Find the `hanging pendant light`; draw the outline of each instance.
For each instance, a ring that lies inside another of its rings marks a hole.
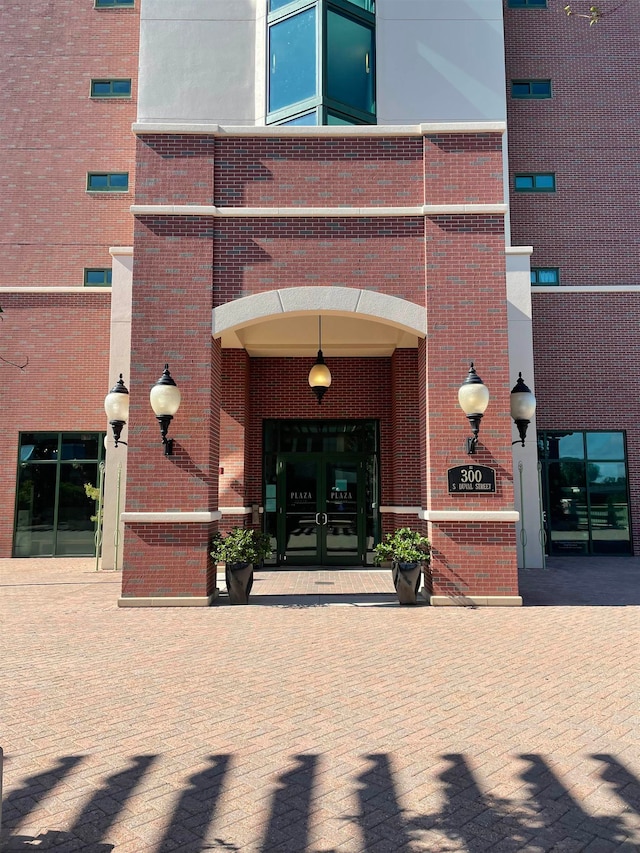
[[[325,363],[322,352],[321,333],[321,316],[319,316],[319,347],[316,360],[309,373],[308,380],[310,386],[313,392],[316,396],[319,404],[321,404],[322,398],[331,384],[332,379],[330,371]]]

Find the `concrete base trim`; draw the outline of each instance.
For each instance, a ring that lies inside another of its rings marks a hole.
[[[215,511],[173,512],[123,512],[120,517],[122,522],[127,523],[207,523],[219,520],[221,516],[220,510]]]
[[[435,523],[440,522],[483,522],[514,523],[518,521],[520,516],[518,511],[504,510],[506,511],[495,511],[473,510],[466,511],[450,510],[421,510],[420,517],[424,520]]]
[[[191,134],[219,136],[270,137],[324,137],[383,136],[426,135],[444,133],[506,133],[506,121],[485,121],[435,122],[406,125],[389,124],[346,126],[292,126],[272,125],[228,126],[211,123],[179,122],[133,122],[131,129],[135,135],[156,134]]]
[[[211,605],[218,596],[218,589],[212,595],[206,596],[177,596],[173,597],[169,596],[165,597],[120,597],[117,602],[118,607],[206,607]]]
[[[475,607],[483,606],[496,607],[505,607],[522,606],[523,602],[521,596],[489,596],[467,595],[449,596],[433,595],[429,597],[431,606],[442,606]]]
[[[133,216],[148,216],[152,215],[169,216],[250,217],[318,217],[406,217],[445,215],[458,215],[489,214],[506,215],[507,205],[500,203],[468,203],[458,204],[426,205],[407,207],[283,207],[276,208],[264,207],[220,207],[208,205],[172,205],[168,204],[132,205],[129,210]]]

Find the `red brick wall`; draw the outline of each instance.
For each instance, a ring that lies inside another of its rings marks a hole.
[[[215,567],[207,546],[211,540],[216,528],[215,524],[174,524],[135,523],[126,525],[126,562],[123,568],[122,583],[122,597],[208,596],[213,593],[216,583]]]
[[[108,246],[132,244],[132,221],[127,209],[133,200],[135,142],[130,130],[135,113],[138,36],[138,9],[95,10],[92,0],[56,0],[56,4],[29,0],[4,4],[0,25],[0,77],[3,81],[0,90],[0,158],[3,178],[2,257],[0,276],[1,286],[83,285],[83,267],[111,267]],[[120,194],[88,194],[85,187],[87,171],[129,171],[131,192]],[[90,78],[132,77],[132,99],[90,99]]]
[[[196,220],[191,231],[184,227],[179,246],[167,239],[176,223],[148,218],[137,222],[133,293],[127,511],[212,511],[218,507],[221,345],[211,337],[211,287],[201,279],[203,268],[211,275],[211,233],[209,223]],[[214,583],[207,543],[216,525],[202,524],[168,525],[129,523],[125,527],[123,574],[123,594],[129,596],[210,595]],[[170,426],[169,437],[174,437],[174,456],[164,456],[158,424],[149,405],[148,390],[160,376],[166,361],[182,395],[182,404]]]
[[[398,351],[393,358],[327,358],[334,381],[320,407],[306,383],[312,358],[253,358],[225,352],[223,374],[225,385],[222,424],[233,471],[225,486],[233,506],[262,502],[262,423],[264,418],[377,418],[381,425],[382,503],[419,506],[424,481],[430,509],[513,509],[503,219],[493,215],[444,215],[431,217],[334,218],[294,217],[267,218],[141,217],[137,225],[134,267],[134,337],[132,371],[146,377],[150,365],[170,361],[191,408],[178,414],[176,428],[184,430],[177,461],[148,457],[148,429],[132,406],[131,424],[141,436],[139,456],[129,455],[130,509],[202,508],[203,498],[218,472],[205,460],[207,448],[189,417],[197,411],[206,420],[212,411],[205,375],[209,363],[211,299],[217,305],[251,294],[300,285],[335,285],[378,290],[427,307],[428,340],[420,350]],[[319,181],[343,200],[349,183],[337,171],[333,186],[327,185],[327,162],[310,157],[311,148],[327,141],[297,141],[298,148],[275,140],[223,140],[236,165],[218,161],[216,194],[226,186],[234,199],[257,199],[270,206],[295,203],[296,193],[316,193]],[[482,537],[452,535],[459,525],[430,525],[439,573],[433,590],[446,589],[458,560],[469,567],[469,590],[517,592],[515,538],[512,524],[478,528]],[[496,201],[499,197],[499,153],[496,138],[473,137],[469,140],[437,138],[429,141],[429,171],[420,196],[433,201]],[[480,451],[475,460],[497,468],[499,487],[497,495],[448,496],[446,468],[465,462],[464,439],[470,430],[457,404],[457,390],[473,359],[492,393],[492,404],[483,422]],[[201,201],[211,182],[210,150],[195,148],[188,157],[183,138],[143,153],[149,164],[138,200],[169,186],[174,154],[183,160],[185,202]],[[413,160],[389,166],[388,173],[406,189],[407,175],[418,163],[416,141],[403,140],[402,147],[413,150]],[[355,156],[365,150],[363,140],[353,141],[353,167],[364,182],[364,167],[374,161]],[[271,171],[274,199],[262,197],[265,162]],[[381,140],[369,141],[370,149],[379,157]],[[251,161],[255,148],[272,156]],[[286,165],[273,154],[292,151]],[[242,480],[240,459],[250,460]],[[406,520],[385,518],[386,528]],[[138,541],[135,562],[140,567],[142,549]],[[245,518],[223,519],[224,527]],[[131,555],[133,528],[126,543]],[[154,186],[154,162],[160,179]],[[167,562],[164,581],[173,571]],[[340,157],[350,146],[343,140]],[[426,411],[421,422],[419,400]],[[393,197],[393,184],[384,191]]]
[[[251,407],[249,441],[252,464],[248,477],[248,504],[262,502],[262,420],[272,418],[323,419],[376,419],[380,421],[380,470],[388,473],[382,477],[383,490],[382,503],[389,503],[393,493],[393,465],[390,358],[332,358],[325,353],[325,357],[332,374],[332,385],[319,406],[308,384],[308,373],[315,359],[273,358],[257,358],[251,360]]]
[[[510,524],[485,522],[477,523],[456,523],[446,522],[437,524],[437,534],[433,535],[432,558],[430,574],[433,594],[437,596],[491,595],[496,596],[511,596],[518,595],[517,573],[514,561],[514,553],[516,545],[514,526]]]
[[[508,363],[507,320],[504,275],[504,239],[502,218],[493,216],[441,216],[427,219],[427,345],[418,353],[427,363],[418,369],[426,384],[424,426],[426,434],[426,506],[431,510],[513,510],[513,484],[509,406],[510,381]],[[515,529],[512,523],[477,524],[446,522],[428,524],[433,550],[432,566],[434,595],[448,595],[457,590],[473,594],[518,595]],[[465,451],[465,439],[472,433],[456,395],[472,360],[491,394],[489,406],[481,423],[479,448],[472,461]],[[496,469],[497,494],[448,494],[447,469],[470,461]]]
[[[0,325],[0,356],[21,365],[28,359],[28,365],[22,370],[0,360],[0,385],[2,389],[2,419],[9,426],[3,437],[3,451],[0,455],[0,536],[0,557],[11,557],[13,534],[19,431],[105,431],[107,426],[103,405],[104,397],[109,389],[108,380],[110,292],[93,290],[78,294],[2,294],[3,315]]]
[[[244,507],[247,503],[246,474],[249,468],[250,460],[247,436],[249,428],[250,383],[250,359],[245,350],[234,349],[222,351],[221,393],[222,397],[220,419],[221,447],[220,452],[220,466],[225,470],[220,476],[220,505],[230,507]]]
[[[626,430],[634,548],[636,554],[640,546],[640,399],[634,391],[638,365],[637,350],[640,295],[628,293],[612,293],[538,294],[534,293],[534,341],[537,406],[537,429]]]
[[[424,137],[312,138],[214,138],[196,135],[142,135],[138,143],[137,168],[137,202],[149,204],[213,204],[225,207],[250,206],[265,207],[400,206],[449,203],[502,202],[502,179],[501,134],[488,134],[460,134]]]
[[[170,220],[166,229],[162,220],[143,219],[137,222],[132,315],[131,385],[128,468],[127,511],[209,510],[217,508],[219,428],[220,343],[211,339],[211,289],[202,280],[201,273],[212,265],[210,223],[195,221],[190,234],[182,236],[179,248],[165,237],[173,232],[174,221]],[[175,439],[175,456],[170,458],[163,457],[158,425],[149,404],[148,390],[161,375],[166,361],[182,396],[182,403],[168,434]]]
[[[423,305],[425,280],[424,261],[424,220],[418,217],[332,218],[293,217],[278,219],[245,217],[215,220],[214,261],[216,305],[257,293],[294,286],[313,285],[353,287],[380,291]]]
[[[637,117],[640,113],[640,89],[637,84],[637,68],[631,58],[637,55],[640,24],[640,3],[617,3],[613,0],[599,4],[606,15],[595,27],[575,16],[567,18],[560,2],[550,2],[547,9],[538,10],[505,8],[506,79],[551,78],[553,98],[541,100],[513,100],[508,92],[509,155],[510,172],[556,172],[557,193],[511,193],[512,242],[516,245],[534,245],[531,265],[559,267],[562,285],[608,285],[638,283],[637,212],[635,226],[629,216],[638,209],[635,181],[630,179],[630,165],[637,150]]]
[[[421,506],[421,485],[424,479],[425,469],[420,467],[420,447],[421,443],[418,383],[417,350],[396,349],[391,359],[391,432],[392,464],[389,472],[380,471],[383,481],[388,477],[393,477],[388,504],[398,506]]]

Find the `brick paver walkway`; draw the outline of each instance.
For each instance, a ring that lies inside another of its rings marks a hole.
[[[594,560],[552,560],[549,570],[523,572],[524,608],[438,608],[397,606],[387,573],[342,572],[258,573],[251,606],[192,609],[117,609],[120,575],[94,572],[92,560],[0,560],[0,744],[4,749],[3,852],[42,850],[138,853],[241,851],[248,853],[416,853],[420,851],[640,851],[640,753],[638,749],[638,662],[640,658],[640,559]]]

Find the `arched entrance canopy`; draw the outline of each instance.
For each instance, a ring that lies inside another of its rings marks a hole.
[[[302,286],[266,292],[238,299],[213,309],[212,316],[212,336],[219,337],[225,332],[252,325],[276,316],[315,313],[339,314],[357,319],[368,319],[397,328],[422,338],[426,337],[426,312],[424,307],[400,298],[373,291],[333,286]]]

